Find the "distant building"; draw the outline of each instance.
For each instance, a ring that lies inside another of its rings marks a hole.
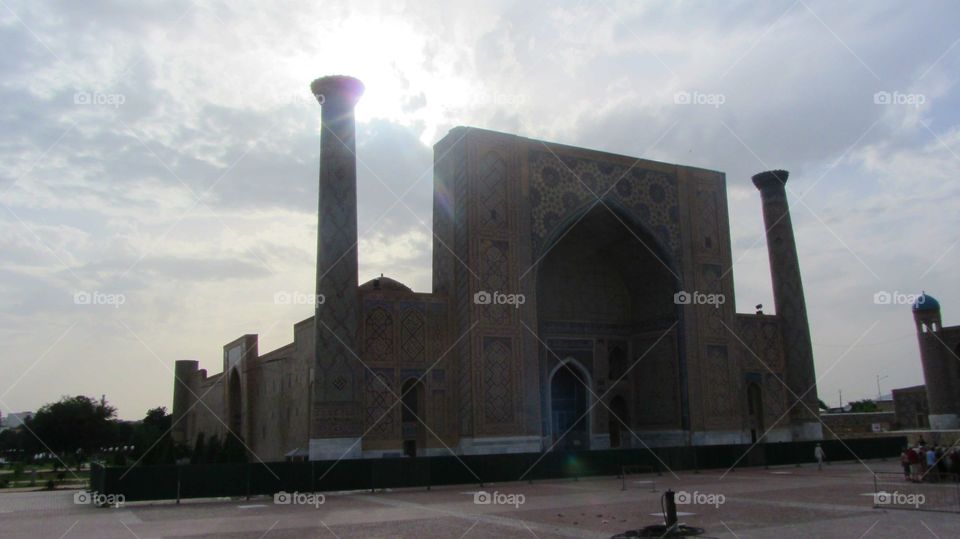
[[[851,412],[852,408],[849,404],[842,407],[833,408],[821,413],[821,418],[826,426],[825,436],[844,438],[873,435],[889,431],[906,430],[921,430],[929,428],[927,395],[926,386],[920,385],[891,390],[890,394],[882,396],[874,401],[878,409],[873,412]]]
[[[891,412],[895,411],[895,405],[892,393],[888,393],[890,394],[883,395],[874,400],[875,405],[876,404],[878,411],[882,411]]]
[[[887,432],[896,429],[896,417],[894,411],[877,411],[875,412],[823,412],[820,417],[825,426],[824,431],[825,438],[839,438],[843,439],[869,436]]]
[[[34,413],[35,412],[29,411],[19,412],[11,413],[1,419],[0,420],[0,425],[5,429],[10,429],[20,427],[27,420],[33,417]]]
[[[927,398],[929,427],[934,430],[949,430],[960,429],[960,351],[960,326],[942,327],[940,303],[931,296],[923,293],[917,299],[912,308],[920,351],[920,356],[923,368]]]
[[[898,429],[904,430],[929,429],[929,408],[928,404],[926,386],[922,385],[895,389],[892,391]]]

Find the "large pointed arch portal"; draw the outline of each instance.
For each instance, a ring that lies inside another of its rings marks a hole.
[[[606,393],[606,397],[593,408],[584,424],[571,425],[574,434],[588,427],[588,432],[561,440],[559,446],[568,447],[578,440],[588,448],[604,448],[620,441],[611,437],[605,403],[618,396],[618,408],[631,410],[614,438],[625,439],[628,429],[643,439],[643,433],[675,433],[683,428],[685,371],[680,351],[681,325],[680,306],[675,303],[674,294],[679,291],[679,273],[668,251],[626,211],[609,203],[585,208],[555,230],[537,269],[537,322],[542,343],[541,350],[543,410],[548,437],[557,440],[557,406],[578,410],[577,384],[556,367],[571,359],[583,366],[587,403]],[[562,386],[572,398],[555,399]]]

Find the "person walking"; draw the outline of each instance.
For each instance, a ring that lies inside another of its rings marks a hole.
[[[927,472],[925,473],[929,475],[929,481],[934,482],[939,482],[939,473],[937,465],[937,457],[936,452],[932,447],[927,449],[925,455]]]
[[[817,443],[814,451],[814,455],[817,461],[818,465],[818,471],[822,471],[823,463],[825,459],[825,455],[824,451],[819,443]]]

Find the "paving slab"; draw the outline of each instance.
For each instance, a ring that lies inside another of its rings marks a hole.
[[[398,489],[372,492],[326,493],[321,504],[275,504],[273,498],[191,500],[180,503],[129,503],[115,509],[75,503],[73,492],[0,492],[0,537],[209,538],[281,538],[304,537],[358,538],[607,538],[624,531],[662,522],[661,497],[666,488],[675,491],[682,522],[705,529],[705,537],[745,538],[879,537],[960,537],[960,513],[874,506],[874,472],[897,472],[900,464],[890,461],[833,463],[820,472],[814,467],[745,468],[630,477],[625,481],[612,477],[437,487],[427,489]],[[937,509],[960,509],[948,503],[955,485],[917,485],[888,476],[883,488],[902,494],[927,494]]]

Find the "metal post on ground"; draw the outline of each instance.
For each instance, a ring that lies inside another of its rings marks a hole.
[[[177,466],[177,487],[176,504],[180,504],[181,494],[181,474],[182,466]]]
[[[666,529],[668,533],[672,532],[677,525],[678,521],[674,492],[668,489],[664,494],[665,508],[665,516],[664,514]]]
[[[311,492],[316,492],[315,477],[315,471],[314,467],[315,461],[310,461],[310,482]]]
[[[245,467],[246,477],[246,500],[250,500],[251,495],[250,494],[250,478],[251,474],[250,470],[253,465],[248,463]]]
[[[375,468],[376,462],[372,460],[370,462],[370,489],[371,493],[375,493]]]
[[[529,458],[533,461],[531,465],[527,467],[528,484],[533,484],[533,476],[532,472],[534,467],[536,466],[537,462],[538,461],[534,460],[534,455]]]

